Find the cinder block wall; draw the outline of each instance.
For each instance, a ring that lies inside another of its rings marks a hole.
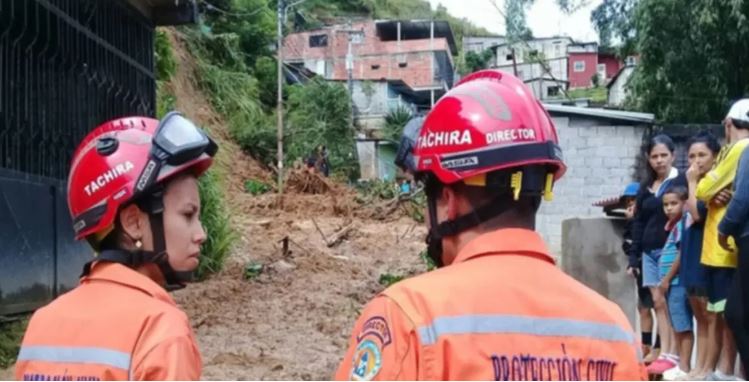
[[[636,159],[640,152],[643,135],[646,131],[645,126],[626,126],[604,125],[602,121],[582,118],[554,117],[554,121],[559,135],[560,143],[568,169],[566,175],[555,185],[555,199],[551,202],[543,202],[537,220],[537,229],[542,235],[553,253],[560,256],[562,247],[562,223],[565,219],[603,216],[601,208],[591,206],[594,201],[620,194],[626,185],[632,181]]]
[[[624,219],[591,218],[589,219],[573,219],[565,220],[563,224],[563,250],[561,266],[566,273],[618,305],[624,312],[635,330],[639,331],[639,316],[637,312],[636,280],[626,274],[627,260],[621,248],[624,223]]]

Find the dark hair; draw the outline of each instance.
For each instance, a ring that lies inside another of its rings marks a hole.
[[[707,131],[702,131],[690,138],[688,142],[688,149],[690,149],[692,145],[699,143],[703,143],[715,156],[720,152],[721,147],[717,139],[711,132]]]
[[[654,169],[650,165],[649,158],[652,151],[657,145],[664,145],[673,154],[675,151],[675,145],[671,137],[665,134],[658,134],[651,138],[645,148],[643,154],[646,159],[646,176],[641,186],[644,188],[650,187],[657,177]]]
[[[687,187],[675,185],[677,186],[672,186],[668,188],[667,189],[663,194],[663,195],[670,194],[674,194],[678,196],[680,200],[685,201],[688,199],[688,192]]]
[[[748,122],[744,120],[734,119],[736,118],[731,118],[731,121],[734,126],[738,129],[740,129],[749,130],[749,122]]]

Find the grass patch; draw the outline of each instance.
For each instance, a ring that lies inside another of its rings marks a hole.
[[[568,91],[569,96],[573,99],[584,98],[589,98],[593,102],[606,102],[608,97],[607,89],[604,87],[592,87],[594,88],[577,89],[573,89]]]
[[[245,192],[249,193],[253,195],[259,195],[264,194],[272,190],[271,186],[263,182],[253,179],[247,179],[244,184]]]

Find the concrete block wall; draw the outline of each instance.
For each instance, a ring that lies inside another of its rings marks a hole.
[[[569,275],[618,305],[628,318],[633,328],[639,333],[639,317],[637,307],[636,283],[634,279],[626,274],[627,258],[621,249],[624,226],[624,219],[611,219],[601,217],[586,219],[570,219],[563,222],[563,253],[561,261],[561,268]]]
[[[626,184],[631,183],[635,164],[645,130],[645,126],[627,126],[605,125],[603,121],[579,118],[553,117],[559,135],[560,143],[568,169],[566,174],[555,186],[553,202],[542,202],[537,221],[537,229],[542,235],[554,254],[561,255],[562,235],[562,221],[572,218],[603,217],[602,208],[591,206],[595,201],[621,194]]]

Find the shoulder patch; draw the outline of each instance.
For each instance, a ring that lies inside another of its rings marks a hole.
[[[360,381],[366,381],[371,380],[377,375],[381,368],[382,364],[382,354],[380,348],[372,340],[366,340],[359,343],[355,351],[352,363],[351,380]]]
[[[383,348],[392,342],[391,335],[388,324],[384,317],[378,316],[374,316],[367,320],[363,325],[361,331],[357,336],[357,342],[361,343],[364,338],[368,336],[374,336],[381,344]]]

